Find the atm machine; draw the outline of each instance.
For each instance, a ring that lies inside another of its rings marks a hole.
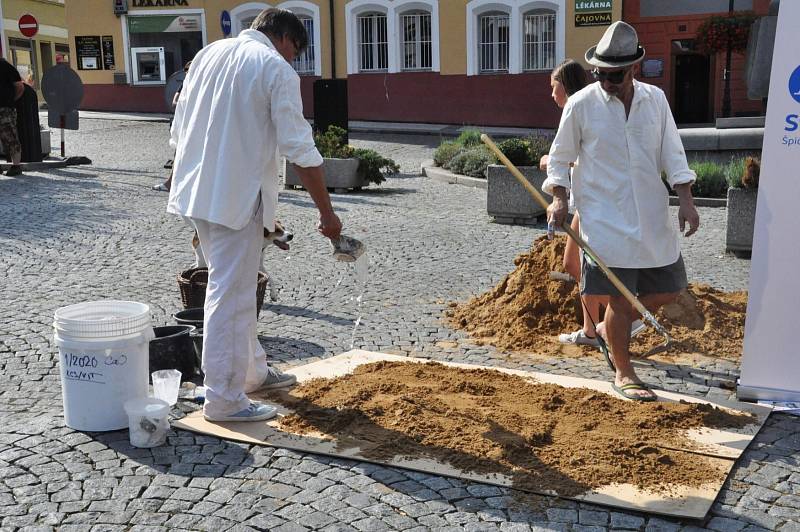
[[[166,83],[165,52],[164,47],[133,47],[131,51],[133,82],[134,85],[162,85]]]

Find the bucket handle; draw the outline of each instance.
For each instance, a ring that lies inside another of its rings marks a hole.
[[[194,285],[199,284],[207,284],[207,282],[199,281],[201,280],[196,280],[195,278],[198,274],[202,274],[207,276],[208,274],[207,270],[201,269],[197,269],[191,273],[188,280],[190,284]]]

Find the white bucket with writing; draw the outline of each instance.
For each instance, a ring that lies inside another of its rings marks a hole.
[[[148,397],[149,343],[154,336],[150,320],[150,310],[148,305],[136,302],[107,300],[81,303],[61,308],[55,312],[54,329],[54,340],[59,349],[59,356],[65,424],[73,429],[90,432],[117,430],[128,427],[128,418],[123,405],[128,400]]]

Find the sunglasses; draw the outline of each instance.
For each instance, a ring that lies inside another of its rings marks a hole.
[[[599,81],[607,81],[613,84],[618,84],[622,83],[625,77],[628,72],[628,69],[619,70],[610,72],[600,71],[597,68],[591,71],[595,79]]]

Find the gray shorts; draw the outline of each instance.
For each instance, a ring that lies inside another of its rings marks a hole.
[[[687,280],[684,262],[681,255],[675,263],[666,266],[653,268],[609,268],[634,295],[678,292],[687,287]],[[620,293],[603,272],[600,267],[586,259],[582,254],[581,294],[619,296]]]

